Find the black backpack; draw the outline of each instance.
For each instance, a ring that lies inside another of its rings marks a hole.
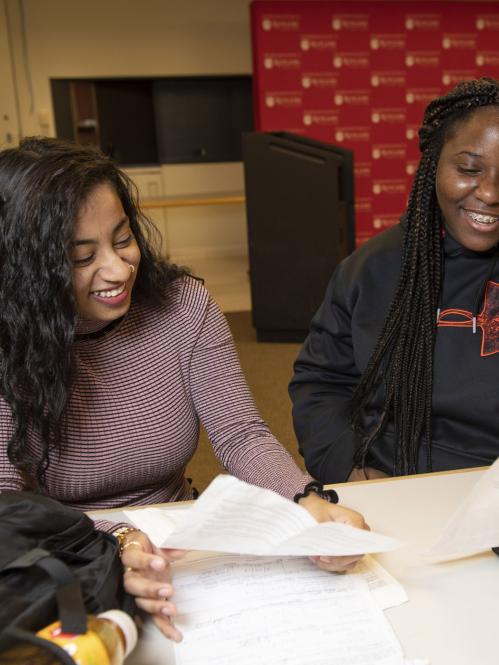
[[[134,606],[133,600],[123,589],[123,570],[119,556],[118,543],[112,535],[96,530],[90,517],[79,511],[68,507],[48,497],[24,491],[3,491],[0,495],[0,663],[2,663],[2,653],[21,643],[37,644],[39,648],[47,649],[62,663],[74,663],[62,649],[35,636],[35,632],[54,621],[61,620],[63,632],[79,634],[86,632],[86,615],[99,613],[108,609],[120,608],[132,614]]]

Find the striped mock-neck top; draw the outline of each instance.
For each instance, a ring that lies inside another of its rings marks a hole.
[[[231,334],[224,317],[201,282],[186,276],[169,285],[167,303],[159,308],[133,302],[128,313],[118,324],[97,332],[78,336],[75,345],[75,378],[65,416],[63,445],[60,452],[52,453],[46,477],[48,494],[66,504],[85,510],[174,501],[191,498],[191,489],[184,476],[185,468],[197,448],[200,421],[205,428],[218,458],[228,472],[247,482],[271,489],[290,499],[312,479],[299,470],[289,454],[272,435],[256,409],[242,373]],[[20,475],[7,459],[6,449],[11,430],[10,408],[0,397],[0,489],[22,489],[23,483]],[[34,437],[31,444],[35,450],[39,442]],[[102,528],[111,529],[110,525],[102,523]]]

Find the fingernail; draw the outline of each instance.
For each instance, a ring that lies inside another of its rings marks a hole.
[[[158,571],[163,569],[165,565],[165,562],[161,559],[153,559],[150,564],[151,568]]]
[[[165,587],[158,590],[158,596],[166,598],[167,597],[171,594],[171,589],[167,587]]]
[[[320,558],[319,556],[319,561],[323,562],[324,563],[331,563],[331,558],[326,556],[321,556]]]

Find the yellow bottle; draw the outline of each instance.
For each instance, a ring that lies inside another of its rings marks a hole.
[[[87,620],[87,633],[80,635],[69,635],[61,633],[60,622],[56,622],[37,632],[38,636],[56,643],[60,646],[70,655],[77,665],[122,665],[126,657],[133,649],[137,642],[137,629],[131,617],[127,614],[119,610],[111,610],[95,616],[89,616]]]
[[[36,634],[45,640],[53,642],[66,651],[76,665],[122,665],[125,659],[135,646],[137,642],[137,629],[131,617],[120,610],[111,610],[95,616],[87,616],[87,632],[83,634],[65,634],[61,632],[61,625],[59,621],[52,623],[41,630]],[[0,665],[56,665],[59,661],[47,651],[37,646],[25,644],[19,645],[0,654]]]

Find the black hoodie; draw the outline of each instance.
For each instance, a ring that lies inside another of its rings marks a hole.
[[[360,436],[351,429],[348,413],[351,396],[372,353],[398,281],[403,234],[402,226],[398,225],[367,242],[340,264],[330,282],[323,302],[312,321],[310,332],[295,364],[295,374],[290,385],[295,430],[308,472],[322,482],[340,482],[346,480],[352,470],[354,453],[360,444]],[[499,375],[499,261],[494,263],[495,252],[478,253],[465,249],[447,234],[443,242],[444,262],[443,285],[435,347],[432,419],[432,471],[489,465],[499,456],[499,391],[497,382]],[[375,443],[366,464],[391,475],[393,471],[394,427],[391,423]],[[418,472],[428,471],[424,446],[420,445]],[[366,423],[379,411],[382,394],[374,402]],[[474,311],[478,311],[475,334],[472,320]]]

